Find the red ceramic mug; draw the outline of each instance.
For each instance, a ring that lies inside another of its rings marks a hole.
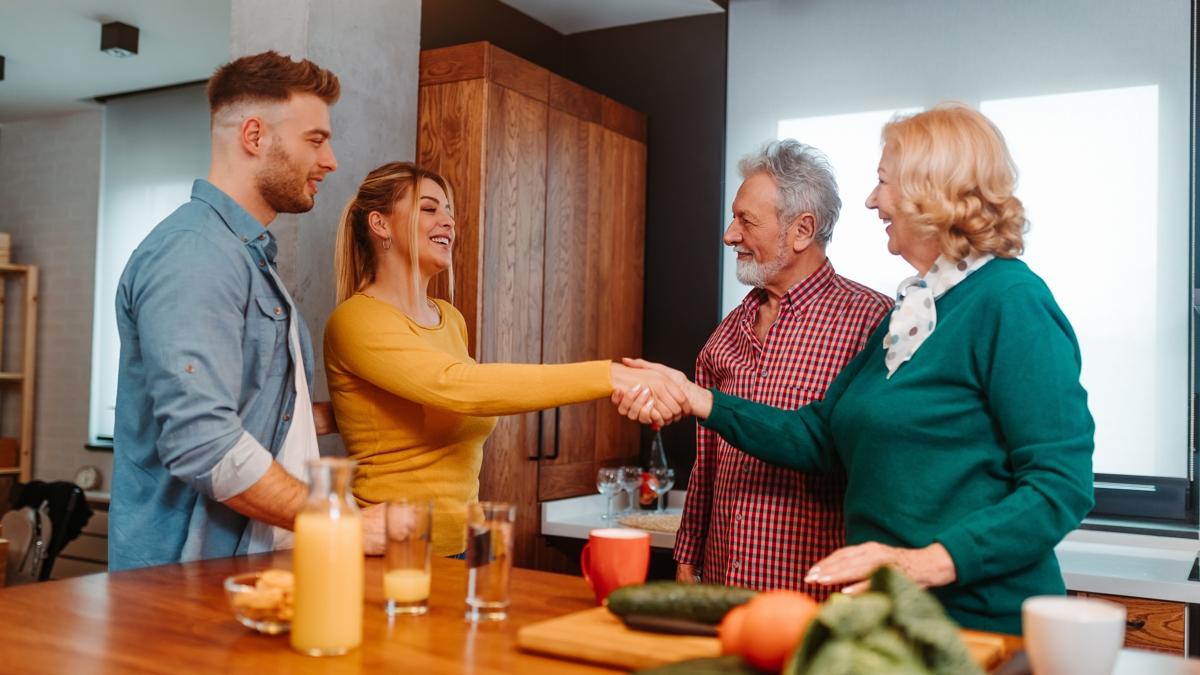
[[[622,586],[644,583],[647,577],[650,553],[650,533],[634,529],[609,528],[590,530],[588,542],[581,553],[581,566],[584,578],[592,589],[599,605],[614,590]]]

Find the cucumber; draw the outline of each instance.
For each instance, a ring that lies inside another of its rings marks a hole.
[[[760,671],[756,670],[740,657],[735,655],[728,655],[720,657],[687,660],[668,664],[654,668],[636,671],[635,675],[763,675]]]
[[[610,593],[607,600],[608,609],[621,617],[634,615],[678,618],[709,624],[718,624],[728,611],[749,601],[758,593],[748,589],[708,584],[684,584],[667,581],[659,581],[636,586],[625,586]]]

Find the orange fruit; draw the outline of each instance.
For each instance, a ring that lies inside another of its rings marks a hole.
[[[717,629],[718,636],[722,650],[722,654],[740,654],[742,626],[746,610],[746,605],[742,605],[732,609],[724,616]]]
[[[740,608],[744,610],[741,616],[734,619],[739,634],[736,643],[740,655],[754,667],[767,672],[778,673],[799,644],[812,620],[819,611],[819,605],[809,596],[801,592],[780,590],[762,593]],[[722,636],[722,644],[724,648],[725,640]]]

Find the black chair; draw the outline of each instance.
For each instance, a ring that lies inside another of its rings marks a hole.
[[[10,505],[14,510],[29,507],[38,511],[44,504],[49,516],[51,534],[44,561],[37,576],[39,581],[49,579],[57,556],[69,542],[78,537],[93,513],[81,488],[76,484],[65,481],[46,482],[32,481],[26,484],[16,483],[10,494]]]

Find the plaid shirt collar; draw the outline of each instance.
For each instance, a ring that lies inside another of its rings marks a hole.
[[[811,303],[818,298],[834,279],[835,271],[827,257],[820,267],[788,290],[781,298],[781,313],[790,312],[798,316]],[[768,292],[761,288],[753,288],[742,301],[740,322],[743,326],[753,329],[753,325],[759,309],[768,299]]]

